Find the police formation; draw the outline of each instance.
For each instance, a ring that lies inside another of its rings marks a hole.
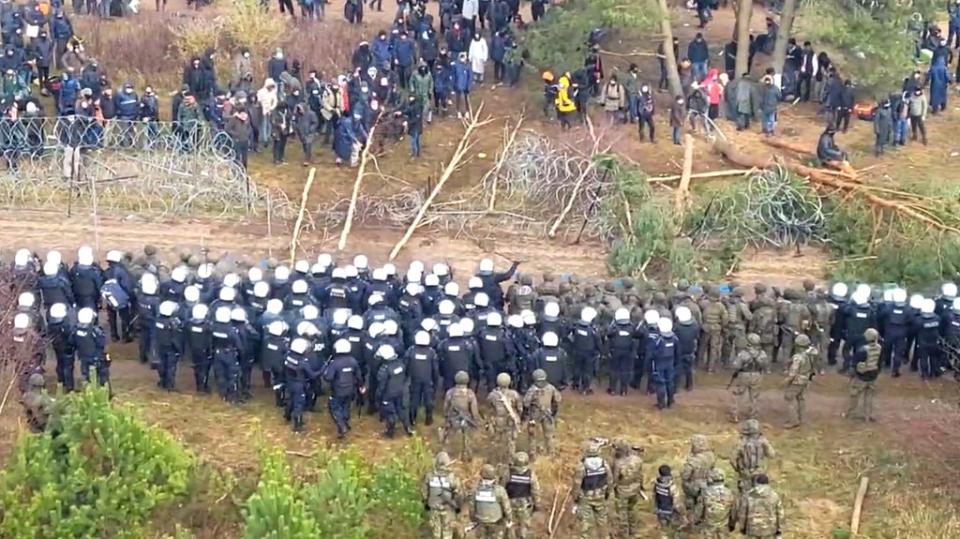
[[[389,438],[400,428],[411,435],[422,411],[425,425],[433,425],[435,407],[441,411],[439,431],[442,444],[465,458],[475,445],[473,438],[484,426],[497,452],[490,461],[513,465],[509,480],[498,482],[486,469],[473,501],[477,528],[488,536],[515,522],[524,537],[524,515],[538,508],[536,484],[525,462],[554,449],[554,431],[564,389],[591,394],[599,371],[608,378],[607,393],[623,396],[632,390],[654,394],[659,410],[675,405],[677,384],[692,389],[695,370],[731,372],[732,420],[742,421],[746,451],[736,463],[739,497],[728,515],[732,527],[753,490],[769,491],[760,461],[773,450],[759,435],[757,399],[762,377],[781,363],[789,428],[803,423],[805,391],[828,364],[851,376],[848,416],[871,420],[875,380],[885,367],[897,378],[905,365],[929,379],[951,369],[960,343],[960,304],[955,283],[944,283],[936,300],[891,287],[878,296],[866,285],[833,284],[828,294],[807,281],[802,289],[775,290],[758,283],[749,302],[738,285],[700,288],[681,281],[669,290],[625,278],[596,285],[546,273],[536,286],[530,274],[516,274],[518,263],[499,273],[490,259],[482,260],[463,294],[446,263],[427,267],[415,260],[402,275],[392,263],[373,269],[363,254],[340,266],[329,254],[295,262],[292,269],[271,259],[255,265],[183,252],[169,267],[149,245],[138,255],[110,250],[103,269],[90,247],[82,247],[69,268],[56,250],[41,259],[26,249],[17,252],[11,268],[14,287],[21,291],[13,321],[15,342],[22,347],[22,388],[31,426],[42,431],[50,401],[40,389],[47,347],[55,354],[57,379],[66,391],[74,390],[77,360],[83,380],[109,384],[110,363],[99,313],[104,308],[111,341],[138,342],[140,360],[157,371],[159,387],[175,391],[178,364],[190,361],[197,393],[217,392],[226,401],[239,404],[252,396],[254,366],[295,431],[304,429],[304,416],[329,391],[327,408],[341,438],[349,432],[352,407],[379,414]],[[605,524],[607,498],[617,498],[618,522],[634,523],[638,497],[647,497],[628,457],[637,451],[629,442],[619,441],[615,454],[626,462],[609,467],[594,443],[587,448],[573,488],[583,535]],[[681,473],[687,510],[710,520],[697,500],[723,478],[711,467]],[[451,480],[428,481],[428,502],[436,529],[444,530],[448,510],[459,509]],[[658,516],[664,526],[674,525],[671,470],[662,468],[653,489]],[[517,437],[525,429],[530,453],[516,453]],[[694,440],[692,457],[706,452],[700,439]],[[482,389],[487,392],[482,408],[476,393]],[[438,392],[444,396],[439,408],[433,403]],[[500,287],[516,275],[506,292]]]

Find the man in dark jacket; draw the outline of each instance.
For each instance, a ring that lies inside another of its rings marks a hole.
[[[639,138],[642,142],[644,138],[644,126],[648,126],[650,142],[655,143],[655,134],[654,121],[655,105],[653,96],[648,85],[644,84],[641,88],[638,96],[639,132]]]
[[[844,82],[841,90],[839,106],[836,110],[836,114],[834,124],[837,129],[842,129],[843,134],[847,132],[849,126],[850,118],[854,104],[855,96],[852,83],[849,79]]]
[[[692,66],[694,76],[697,81],[701,81],[706,76],[709,65],[709,50],[708,45],[701,33],[697,33],[695,37],[688,46],[687,53],[687,57],[690,61]]]
[[[408,97],[408,102],[404,109],[405,122],[407,129],[407,133],[410,138],[411,150],[411,158],[419,158],[421,149],[421,139],[423,128],[423,108],[416,96],[412,95]]]
[[[396,42],[393,49],[393,62],[398,74],[400,87],[405,88],[408,86],[410,78],[415,61],[415,45],[404,30]]]
[[[182,83],[189,88],[191,94],[199,101],[203,101],[208,97],[211,89],[207,86],[207,78],[201,64],[200,58],[194,57],[184,71],[182,79]]]
[[[38,37],[31,42],[30,49],[30,56],[35,62],[39,80],[40,92],[43,95],[48,95],[47,84],[49,76],[49,71],[54,52],[54,43],[48,36],[47,31],[40,31]]]
[[[819,138],[817,148],[817,156],[820,161],[824,163],[830,162],[845,161],[846,157],[845,152],[841,151],[834,141],[834,136],[836,132],[836,128],[832,125],[828,125]]]
[[[247,168],[247,159],[250,147],[250,143],[252,138],[252,131],[248,113],[245,106],[237,106],[226,123],[226,132],[231,138],[233,142],[235,153],[235,158],[245,172]]]
[[[312,161],[312,149],[319,126],[319,119],[314,111],[300,102],[296,107],[296,133],[302,145],[304,157],[304,166],[309,165]]]
[[[777,110],[781,97],[780,89],[773,83],[772,75],[768,74],[763,77],[762,82],[760,106],[760,111],[762,115],[762,133],[766,135],[773,135],[775,130]]]
[[[294,127],[293,123],[292,112],[288,109],[285,101],[280,101],[276,109],[272,112],[271,116],[273,144],[273,164],[282,164],[284,161],[285,148],[288,137],[294,133]]]
[[[884,153],[884,147],[889,144],[892,138],[893,126],[893,115],[890,100],[884,99],[878,108],[875,113],[873,124],[875,136],[875,155],[879,156]]]

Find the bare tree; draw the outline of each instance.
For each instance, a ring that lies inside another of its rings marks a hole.
[[[736,35],[737,35],[737,50],[735,66],[736,71],[734,75],[737,78],[748,72],[749,64],[749,45],[750,25],[752,14],[753,0],[738,0]]]
[[[773,51],[773,58],[772,65],[776,74],[774,83],[779,87],[785,61],[786,47],[791,34],[797,6],[797,0],[785,0],[780,20],[780,24],[776,40]]]
[[[659,6],[661,13],[661,32],[663,35],[663,47],[667,72],[667,77],[672,95],[683,95],[683,90],[679,75],[677,59],[673,47],[673,35],[670,17],[670,11],[668,6],[666,0],[658,0]]]

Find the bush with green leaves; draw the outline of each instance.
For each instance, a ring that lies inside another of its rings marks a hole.
[[[11,459],[0,475],[0,536],[24,539],[109,537],[126,538],[143,537],[145,524],[156,509],[170,505],[186,494],[188,479],[194,463],[193,457],[164,430],[146,425],[129,407],[111,405],[107,389],[90,386],[86,390],[61,397],[56,406],[57,416],[52,433],[25,435],[18,440]]]

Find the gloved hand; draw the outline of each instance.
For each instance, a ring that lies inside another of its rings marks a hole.
[[[428,503],[426,502],[424,502],[424,510],[428,512],[430,511],[430,507]]]

